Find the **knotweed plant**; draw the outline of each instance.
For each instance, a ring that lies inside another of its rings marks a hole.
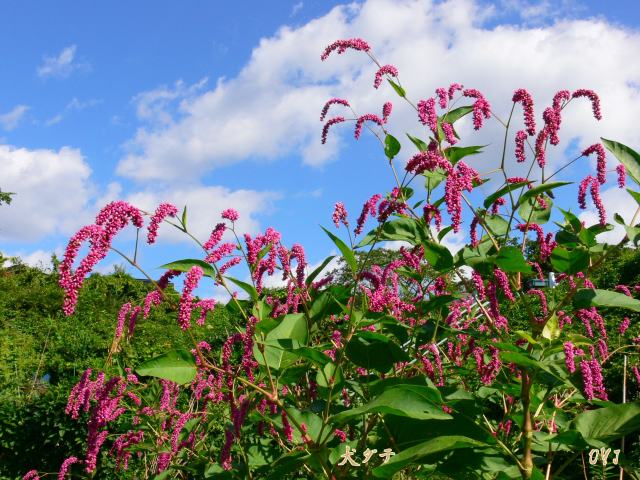
[[[611,255],[640,238],[639,207],[629,223],[605,210],[599,191],[614,171],[620,189],[630,179],[629,202],[640,202],[640,155],[620,143],[602,139],[584,147],[580,155],[553,172],[546,152],[560,144],[563,113],[577,102],[590,102],[595,122],[602,118],[599,96],[591,90],[559,90],[548,107],[537,107],[527,89],[515,90],[510,114],[504,119],[477,88],[456,83],[438,88],[430,99],[409,100],[395,66],[378,62],[364,39],[337,40],[322,53],[321,60],[349,51],[370,57],[379,69],[370,81],[382,92],[383,79],[405,107],[413,111],[422,135],[402,143],[389,132],[388,120],[397,107],[384,100],[380,113],[357,113],[351,100],[332,97],[320,110],[322,144],[333,130],[352,127],[357,140],[366,128],[379,139],[390,171],[389,193],[373,192],[355,217],[338,201],[331,217],[335,228],[324,230],[337,248],[350,280],[337,283],[323,272],[332,257],[310,272],[304,248],[271,228],[254,237],[237,231],[238,212],[229,206],[207,239],[196,240],[173,204],[162,203],[155,212],[144,212],[125,202],[112,202],[72,238],[60,267],[60,286],[65,290],[64,312],[73,315],[85,276],[111,251],[114,237],[130,224],[145,231],[148,244],[155,243],[161,223],[176,227],[200,245],[201,259],[172,260],[145,299],[123,305],[115,324],[110,359],[118,358],[121,342],[135,342],[136,322],[147,321],[152,310],[164,304],[175,308],[177,324],[194,343],[191,351],[173,350],[139,365],[123,365],[120,376],[87,369],[69,395],[67,414],[87,421],[87,448],[64,462],[58,475],[93,476],[106,456],[135,478],[390,478],[402,470],[404,478],[428,478],[434,472],[454,478],[563,479],[589,448],[617,448],[620,439],[639,428],[640,405],[611,398],[606,369],[616,355],[628,355],[630,371],[638,375],[638,286],[621,284],[613,291],[598,289],[590,277]],[[494,121],[504,127],[500,160],[493,172],[481,173],[476,160],[483,147],[459,136],[456,125],[469,115],[475,131]],[[217,348],[193,334],[193,324],[207,324],[209,311],[223,307],[242,317],[242,325]],[[213,282],[230,294],[226,306],[193,294],[204,281]],[[403,245],[389,261],[375,265],[368,261],[375,248],[386,241],[401,241]],[[561,197],[583,209],[593,203],[600,219],[595,225],[585,225],[571,208],[554,205]],[[626,234],[616,245],[599,242],[599,234],[612,230],[611,217]],[[446,246],[449,236],[463,233],[468,243],[455,253]],[[584,177],[559,179],[565,167],[579,161]],[[279,293],[264,287],[267,277],[278,277],[286,284]],[[184,276],[180,293],[167,288],[170,279]],[[618,467],[635,474],[622,451]],[[525,128],[514,132],[510,125],[520,114]],[[224,411],[223,433],[212,429]],[[588,171],[591,154],[597,158],[595,172]],[[508,176],[516,167],[526,175]],[[89,254],[77,258],[84,243]],[[39,478],[34,470],[23,478]],[[614,325],[611,316],[625,319]],[[135,268],[137,262],[123,254]]]

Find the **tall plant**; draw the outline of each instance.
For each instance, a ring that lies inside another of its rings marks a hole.
[[[629,225],[617,214],[612,217],[627,233],[616,246],[600,242],[597,235],[612,230],[599,194],[610,172],[605,147],[620,161],[615,169],[621,189],[627,176],[637,187],[640,183],[640,156],[627,146],[606,139],[585,148],[580,156],[554,172],[546,162],[547,149],[559,144],[562,114],[577,101],[590,101],[595,119],[601,118],[599,97],[592,90],[558,91],[538,125],[531,96],[524,88],[513,93],[513,106],[507,118],[500,118],[480,91],[457,84],[437,89],[433,98],[412,102],[402,86],[396,66],[380,64],[363,39],[335,41],[322,53],[322,60],[351,49],[368,55],[378,67],[372,84],[377,90],[384,80],[413,111],[424,128],[423,139],[407,134],[406,146],[417,149],[400,161],[401,142],[387,130],[392,102],[383,103],[382,114],[358,114],[347,99],[333,98],[322,109],[321,120],[338,107],[350,113],[327,119],[322,130],[322,143],[335,125],[354,122],[356,140],[365,125],[380,141],[394,182],[390,193],[369,198],[355,221],[338,201],[332,219],[344,236],[325,230],[348,267],[350,279],[336,284],[322,274],[331,257],[310,273],[302,245],[288,245],[274,228],[254,237],[236,231],[237,211],[226,209],[206,242],[200,243],[188,230],[186,213],[167,203],[159,206],[148,223],[148,244],[154,244],[161,221],[189,235],[202,249],[202,258],[168,262],[155,290],[138,304],[124,304],[118,318],[111,354],[117,358],[119,342],[135,341],[135,325],[164,301],[176,306],[178,323],[193,342],[192,351],[174,350],[110,377],[101,372],[86,371],[70,395],[67,413],[88,419],[87,451],[64,462],[60,472],[95,472],[101,452],[109,452],[121,468],[144,478],[389,478],[400,471],[413,478],[428,478],[434,472],[454,478],[567,478],[568,468],[591,448],[616,448],[617,441],[640,427],[640,405],[609,398],[604,370],[616,354],[627,353],[636,376],[638,288],[620,284],[614,291],[598,289],[589,278],[618,249],[639,239],[638,208]],[[145,212],[124,202],[113,202],[72,238],[60,267],[60,284],[66,291],[64,311],[72,316],[85,275],[109,252],[114,236],[129,223],[143,229]],[[463,144],[455,124],[470,114],[476,131],[491,120],[504,126],[500,162],[492,172],[480,174],[473,165],[483,146]],[[597,157],[597,172],[577,181],[578,205],[586,209],[588,193],[599,212],[599,223],[585,226],[569,209],[553,205],[577,183],[558,179],[566,166],[594,153]],[[191,334],[192,322],[207,323],[207,311],[224,307],[241,314],[246,324],[217,348]],[[381,241],[403,241],[397,257],[386,264],[368,267],[367,257]],[[230,294],[226,306],[192,294],[205,276]],[[224,406],[229,420],[221,439],[210,431],[211,412]],[[262,287],[267,276],[281,276],[286,295],[274,296]],[[446,245],[448,234],[468,233],[468,245],[453,254]],[[171,296],[165,288],[170,278],[185,275],[182,292]],[[617,310],[628,312],[622,324],[607,328],[606,315]],[[250,279],[246,282],[229,275],[242,262],[249,268]],[[525,164],[526,177],[509,177],[507,172],[512,162]],[[89,243],[89,252],[74,271],[73,265],[82,243]],[[512,133],[512,120],[523,110],[525,129]],[[631,476],[638,475],[620,452],[615,461]],[[494,192],[483,196],[476,188],[488,181]],[[640,202],[640,193],[629,187],[630,202]],[[364,229],[367,221],[376,223],[367,234]],[[138,269],[136,259],[121,255]]]

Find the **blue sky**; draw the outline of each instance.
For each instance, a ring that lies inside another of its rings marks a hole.
[[[47,258],[51,251],[61,252],[71,234],[92,219],[103,204],[118,197],[152,209],[160,200],[189,205],[192,225],[203,239],[223,208],[236,207],[244,217],[241,226],[254,234],[271,225],[281,230],[288,245],[298,241],[306,247],[310,261],[316,264],[333,249],[317,225],[330,226],[333,203],[342,199],[355,220],[363,203],[372,193],[388,191],[392,183],[382,153],[370,135],[354,142],[351,127],[337,126],[326,146],[321,147],[319,113],[325,100],[335,95],[350,99],[360,112],[378,112],[385,100],[395,102],[389,130],[401,139],[406,131],[423,134],[410,112],[389,89],[372,90],[373,66],[361,55],[342,55],[320,62],[321,48],[339,38],[364,37],[384,63],[396,64],[413,100],[432,96],[434,88],[458,81],[485,92],[497,112],[508,112],[512,90],[525,86],[535,95],[538,117],[557,89],[593,88],[601,93],[605,118],[599,123],[590,118],[588,104],[578,105],[563,121],[562,144],[551,157],[558,166],[576,150],[607,136],[639,147],[640,134],[633,128],[639,105],[640,10],[634,1],[601,2],[504,0],[495,2],[463,0],[445,2],[372,0],[347,4],[335,1],[306,0],[290,2],[186,2],[152,1],[110,3],[7,1],[0,3],[0,73],[0,189],[18,192],[11,207],[0,207],[0,250],[6,255],[20,255],[33,263]],[[142,255],[143,263],[150,268],[195,252],[172,233]],[[460,128],[466,144],[493,144],[499,131],[495,122],[482,133],[474,134],[468,123]],[[491,146],[474,167],[489,169],[496,147]],[[611,189],[604,199],[613,205],[620,205],[620,193]],[[569,168],[566,175],[580,179],[584,169]],[[410,144],[403,143],[402,162],[413,152]],[[108,271],[118,258],[109,256],[101,268]],[[454,249],[466,239],[452,238],[449,243]]]

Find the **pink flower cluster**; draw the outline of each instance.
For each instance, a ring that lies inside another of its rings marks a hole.
[[[339,228],[340,224],[344,224],[347,228],[349,227],[348,218],[347,220],[348,215],[345,207],[343,202],[337,202],[335,205],[333,214],[332,216],[333,222],[336,228]]]
[[[531,136],[535,135],[536,131],[536,126],[534,112],[534,106],[532,98],[530,94],[527,90],[523,89],[519,89],[514,92],[512,100],[515,103],[521,103],[523,108],[524,114],[524,120],[526,128],[526,132]]]
[[[326,60],[333,51],[337,51],[338,54],[342,54],[348,49],[353,49],[359,51],[369,52],[370,48],[366,41],[359,38],[348,39],[338,40],[327,46],[321,56],[322,61]]]
[[[600,220],[600,225],[606,225],[606,211],[600,195],[600,187],[599,189],[600,182],[590,174],[581,181],[579,186],[578,199],[578,203],[581,209],[586,209],[586,192],[589,185],[591,186],[590,191],[592,199],[598,211]]]
[[[397,78],[398,74],[398,71],[396,67],[392,65],[384,65],[378,69],[375,75],[374,86],[375,89],[378,89],[382,82],[383,75],[386,75]]]
[[[590,146],[582,152],[582,156],[586,157],[593,153],[597,153],[597,177],[598,181],[602,186],[606,181],[606,154],[603,146],[599,143]]]
[[[331,99],[327,101],[323,107],[321,112],[320,121],[324,121],[324,119],[325,119],[329,109],[332,105],[337,104],[342,105],[346,107],[350,107],[350,106],[349,102],[345,99],[337,98],[331,98]]]
[[[150,223],[148,227],[147,243],[151,244],[155,243],[157,236],[158,229],[161,222],[168,216],[175,217],[177,213],[177,208],[173,205],[169,203],[161,203],[157,208],[154,214],[151,219]]]
[[[474,98],[476,99],[473,105],[473,122],[475,130],[479,130],[483,125],[484,119],[489,119],[491,116],[491,108],[489,103],[481,92],[476,89],[466,89],[461,93],[466,97]]]

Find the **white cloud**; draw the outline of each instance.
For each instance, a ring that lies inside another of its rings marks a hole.
[[[52,271],[52,265],[51,260],[53,252],[40,249],[28,252],[21,250],[13,253],[3,252],[5,257],[9,257],[18,258],[21,263],[38,268],[44,271]],[[61,258],[62,250],[58,249],[55,253],[57,254],[58,258]],[[8,261],[5,265],[11,265],[19,262]]]
[[[86,209],[93,190],[89,180],[91,170],[78,149],[64,147],[57,151],[46,149],[31,150],[4,145],[0,145],[0,178],[2,189],[16,193],[10,205],[0,209],[0,240],[11,241],[33,241],[49,234],[60,233],[67,234],[82,225],[89,217]]]
[[[51,126],[58,124],[65,118],[62,114],[58,114],[48,119],[44,122],[44,125],[48,127]]]
[[[301,1],[299,1],[292,6],[292,11],[291,9],[290,17],[294,17],[300,11],[301,11],[304,6],[304,3]]]
[[[24,114],[28,111],[29,107],[25,105],[18,105],[8,112],[0,115],[0,125],[4,130],[9,131],[15,129],[24,116]]]
[[[80,100],[75,96],[65,107],[66,110],[70,110],[81,111],[93,107],[102,103],[104,100],[96,98],[91,98],[87,100]]]
[[[511,105],[511,94],[518,88],[529,88],[535,98],[537,119],[558,89],[594,88],[601,96],[604,119],[600,123],[591,118],[589,101],[581,98],[566,108],[560,134],[563,146],[576,137],[580,146],[591,144],[600,136],[611,137],[632,145],[640,143],[640,132],[634,128],[634,112],[640,109],[640,96],[634,85],[640,84],[640,65],[635,60],[640,51],[640,34],[597,19],[559,21],[550,25],[532,27],[501,24],[487,28],[482,22],[500,20],[497,10],[469,0],[434,2],[427,0],[370,0],[363,3],[336,7],[324,16],[297,28],[282,27],[273,37],[262,39],[238,77],[218,80],[216,86],[181,101],[177,114],[145,108],[140,113],[157,119],[156,125],[140,128],[128,146],[130,152],[119,162],[118,173],[139,180],[168,179],[177,175],[195,177],[214,168],[256,158],[267,160],[294,153],[309,165],[321,165],[335,158],[343,139],[353,134],[352,125],[337,125],[329,135],[329,145],[320,145],[319,109],[330,96],[348,98],[359,113],[378,112],[385,101],[391,99],[395,105],[389,128],[400,139],[405,131],[422,133],[414,112],[386,87],[376,91],[371,87],[376,68],[363,53],[351,51],[343,55],[334,54],[324,63],[318,56],[326,45],[339,38],[365,37],[382,63],[395,63],[411,100],[432,96],[435,88],[456,81],[483,91],[498,114],[506,118]],[[482,169],[499,151],[498,139],[503,128],[492,120],[482,132],[474,132],[468,120],[460,123],[459,131],[468,144],[492,143],[484,157],[475,157],[476,166]],[[536,18],[551,15],[547,3],[511,1],[509,5],[526,6],[521,15]],[[562,147],[549,153],[551,165],[562,160]],[[522,125],[522,112],[516,108],[513,127]],[[514,164],[512,146],[507,159]]]
[[[39,77],[44,78],[50,77],[67,78],[76,70],[80,69],[85,70],[89,68],[89,64],[85,63],[74,62],[76,55],[77,47],[76,45],[72,45],[65,48],[56,56],[43,56],[43,62],[37,69],[37,73]]]

